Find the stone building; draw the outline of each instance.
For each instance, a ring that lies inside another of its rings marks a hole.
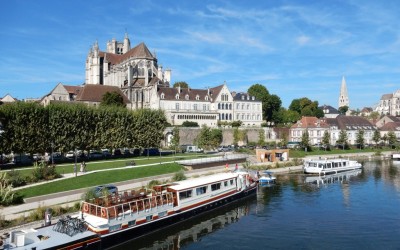
[[[383,115],[400,116],[400,89],[390,94],[383,94],[381,98],[378,105],[375,109],[379,114]]]

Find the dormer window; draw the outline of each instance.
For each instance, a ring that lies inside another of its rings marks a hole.
[[[199,95],[196,95],[196,100],[199,100]]]
[[[163,93],[161,93],[160,98],[163,99],[165,98],[165,94]]]
[[[253,102],[255,99],[255,97],[253,95],[252,98]]]
[[[250,100],[250,98],[251,97],[247,96],[247,100]]]
[[[245,100],[245,96],[243,94],[241,97],[242,100]]]
[[[178,100],[179,98],[179,94],[176,94],[175,98]]]
[[[189,100],[189,95],[185,95],[185,100]]]
[[[205,100],[208,101],[208,96],[205,96]]]

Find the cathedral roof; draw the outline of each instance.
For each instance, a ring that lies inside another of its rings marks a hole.
[[[382,94],[381,100],[387,100],[392,98],[393,96],[393,94],[384,94],[383,96]]]
[[[114,65],[118,64],[128,59],[128,58],[147,59],[153,60],[155,58],[154,57],[149,50],[146,45],[142,42],[124,54],[116,54],[105,52],[100,51],[99,53],[100,57],[104,57],[110,63]]]
[[[125,105],[126,104],[131,102],[128,99],[122,92],[118,87],[113,86],[99,85],[91,84],[87,84],[83,86],[76,99],[76,101],[84,101],[97,102],[101,102],[104,94],[108,92],[116,92],[120,94],[123,97]]]

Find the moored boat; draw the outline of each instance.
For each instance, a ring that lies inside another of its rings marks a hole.
[[[263,171],[261,174],[261,175],[258,180],[259,180],[260,185],[266,185],[275,184],[276,180],[276,177],[272,175],[274,173],[270,171]]]
[[[305,161],[303,169],[304,173],[311,174],[320,174],[318,175],[332,174],[347,171],[359,169],[363,168],[362,167],[361,163],[357,162],[357,161],[341,158],[337,158],[333,159],[314,159],[306,161]]]
[[[313,184],[319,187],[321,185],[331,184],[336,183],[342,183],[346,181],[348,181],[353,177],[358,176],[362,172],[361,168],[356,170],[352,170],[339,173],[335,174],[318,176],[307,176],[305,179],[305,183],[309,184]]]
[[[392,153],[391,157],[393,161],[400,161],[400,152],[395,152],[397,153]]]
[[[67,218],[73,221],[79,221],[85,225],[83,230],[70,229],[55,225],[37,229],[23,230],[12,232],[9,238],[5,240],[5,249],[106,249],[120,243],[130,240],[190,218],[199,214],[219,207],[256,193],[256,183],[249,173],[237,171],[217,174],[156,186],[151,191],[146,189],[125,191],[120,192],[81,203],[81,211],[77,215]],[[60,232],[59,227],[65,232]]]

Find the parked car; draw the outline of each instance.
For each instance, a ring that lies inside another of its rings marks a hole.
[[[157,148],[152,148],[148,149],[144,149],[142,155],[145,156],[149,155],[150,156],[155,156],[160,154],[159,149]]]
[[[92,151],[92,149],[89,153],[88,158],[91,159],[99,159],[103,158],[103,153],[98,151]]]
[[[108,158],[112,156],[112,155],[108,149],[102,149],[101,152],[102,150],[103,157]]]
[[[26,155],[23,154],[19,155],[14,155],[13,162],[14,164],[19,165],[32,165],[33,163],[33,162],[29,155]]]
[[[121,157],[122,155],[122,153],[120,149],[115,149],[113,153],[114,157]]]
[[[70,151],[66,153],[65,157],[69,159],[73,159],[75,156],[75,152],[74,151]]]
[[[99,197],[104,195],[104,190],[107,190],[107,193],[110,194],[114,194],[118,193],[118,189],[115,185],[111,184],[108,184],[104,185],[100,185],[95,187],[94,190],[96,197]]]

